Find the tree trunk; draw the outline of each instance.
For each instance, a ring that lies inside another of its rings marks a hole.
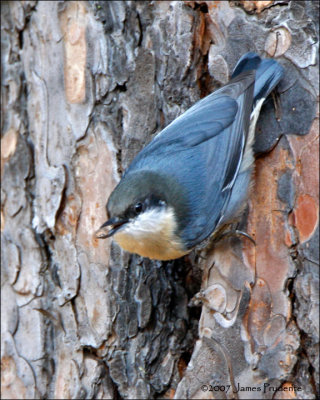
[[[2,301],[1,325],[2,398],[213,398],[314,399],[319,393],[318,204],[318,122],[316,111],[318,96],[318,1],[93,1],[89,2],[14,1],[1,3],[2,119],[1,159]],[[151,261],[122,251],[112,240],[98,241],[93,233],[106,220],[105,203],[121,174],[141,148],[159,131],[199,99],[227,82],[237,59],[247,51],[255,51],[263,56],[276,58],[285,68],[285,76],[279,86],[277,96],[266,101],[258,124],[255,148],[257,155],[256,168],[248,206],[239,226],[255,239],[256,246],[245,238],[227,237],[203,254],[198,250],[183,258],[172,262]]]

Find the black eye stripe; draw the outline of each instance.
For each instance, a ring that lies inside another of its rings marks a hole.
[[[134,205],[134,209],[137,214],[141,212],[143,209],[143,204],[140,202],[139,202]]]
[[[126,212],[127,216],[131,215],[131,219],[143,212],[147,209],[151,207],[163,207],[167,204],[166,201],[162,200],[157,197],[151,195],[149,196],[148,196],[142,200],[138,201],[130,206]]]

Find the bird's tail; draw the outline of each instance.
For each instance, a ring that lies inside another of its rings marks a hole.
[[[250,171],[254,160],[252,147],[254,141],[256,124],[259,117],[260,111],[264,101],[276,86],[278,84],[284,73],[284,68],[276,61],[272,59],[261,59],[256,53],[250,52],[243,55],[238,62],[233,72],[232,77],[233,78],[246,71],[256,71],[255,77],[253,105],[250,118],[249,128],[246,140],[246,145],[240,172],[246,173],[246,172]]]
[[[250,52],[243,55],[239,60],[233,71],[232,78],[233,78],[245,71],[255,70],[256,72],[254,91],[254,107],[261,99],[263,103],[263,101],[270,93],[274,89],[281,79],[284,73],[284,68],[276,61],[272,59],[261,59],[260,56],[252,52]]]

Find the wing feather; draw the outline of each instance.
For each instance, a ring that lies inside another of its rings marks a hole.
[[[230,198],[231,191],[240,169],[245,146],[253,100],[253,93],[255,73],[251,71],[243,73],[231,80],[229,84],[201,100],[169,125],[142,150],[130,166],[126,174],[137,169],[142,170],[151,170],[175,178],[177,182],[186,192],[190,212],[185,226],[181,227],[180,235],[190,249],[209,236],[217,227],[222,219]]]

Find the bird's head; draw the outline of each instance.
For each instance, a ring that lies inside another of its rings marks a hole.
[[[179,235],[182,226],[181,213],[185,212],[186,206],[181,203],[181,190],[177,183],[157,173],[149,171],[137,171],[124,176],[112,193],[107,203],[107,213],[109,218],[96,233],[96,238],[107,238],[113,236],[116,242],[125,250],[153,259],[168,260],[180,257],[188,252],[184,246]]]

